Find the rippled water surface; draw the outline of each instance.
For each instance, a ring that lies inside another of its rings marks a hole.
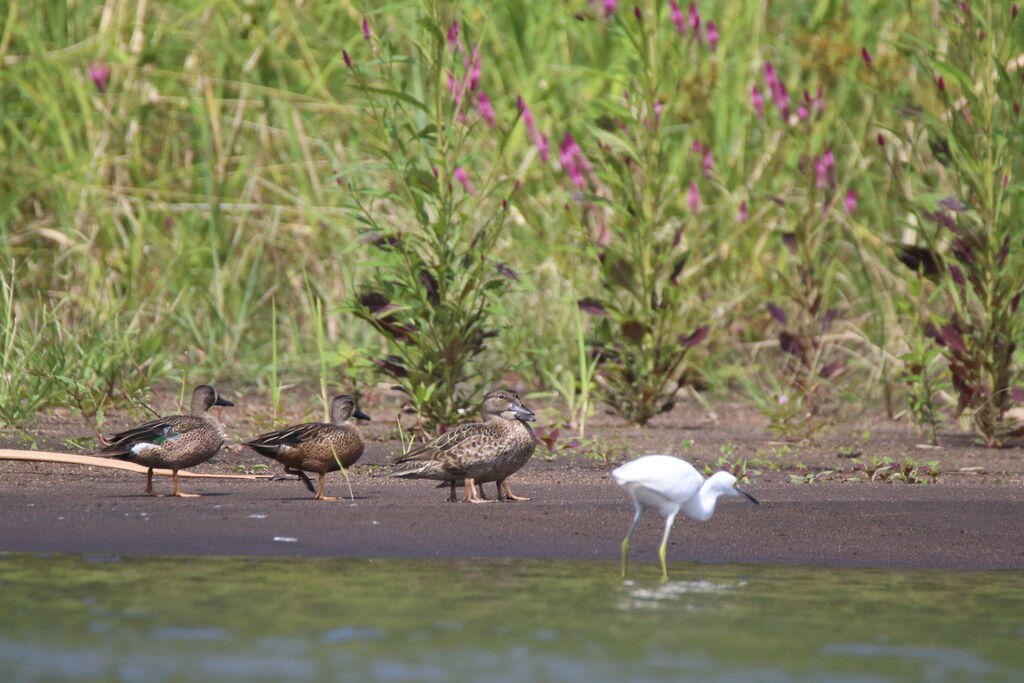
[[[0,669],[4,681],[378,680],[383,681],[631,681],[726,680],[877,681],[894,680],[969,681],[1024,681],[1024,572],[981,573],[757,566],[677,564],[671,568],[672,581],[660,585],[653,565],[635,565],[635,580],[622,583],[613,563],[569,561],[476,561],[89,557],[0,554]]]

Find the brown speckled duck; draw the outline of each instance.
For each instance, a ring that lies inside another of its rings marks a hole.
[[[192,395],[189,414],[165,417],[147,422],[103,440],[105,446],[100,453],[148,467],[146,493],[155,496],[152,484],[154,468],[172,469],[173,496],[197,498],[198,494],[185,494],[181,492],[177,471],[197,465],[208,460],[218,453],[224,442],[225,436],[220,424],[208,411],[211,406],[233,406],[234,404],[220,397],[212,386],[202,385],[196,388]]]
[[[315,500],[335,500],[323,495],[325,474],[353,464],[362,456],[365,442],[361,430],[347,421],[353,417],[363,420],[370,420],[369,416],[356,409],[354,399],[346,394],[333,397],[331,405],[331,423],[304,423],[261,435],[243,444],[260,454],[282,463],[286,473],[297,475],[311,492],[315,493]],[[306,472],[316,472],[319,477],[318,489],[314,488]]]
[[[517,392],[505,389],[489,392],[482,405],[483,422],[459,425],[396,460],[396,464],[410,463],[408,467],[390,474],[395,477],[439,480],[452,486],[448,501],[455,502],[455,484],[465,480],[465,501],[475,503],[486,501],[477,493],[476,483],[496,481],[500,500],[529,500],[512,494],[506,482],[507,478],[526,464],[533,453],[537,440],[533,430],[527,423],[535,420],[534,413],[523,406]]]

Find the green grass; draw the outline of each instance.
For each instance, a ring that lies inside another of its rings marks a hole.
[[[0,423],[20,423],[44,406],[65,405],[100,415],[111,402],[124,404],[153,381],[251,380],[276,397],[279,386],[300,379],[350,388],[372,381],[371,359],[385,352],[382,337],[343,308],[375,273],[346,181],[381,191],[373,204],[376,223],[401,231],[414,223],[409,206],[388,199],[397,189],[385,172],[379,146],[389,144],[368,126],[370,113],[341,51],[368,67],[392,61],[394,98],[430,93],[421,64],[403,58],[429,46],[429,1],[371,4],[258,1],[130,3],[0,0],[0,278],[3,282],[0,340]],[[685,215],[687,185],[697,179],[704,207],[686,261],[687,317],[711,325],[711,339],[686,356],[706,383],[723,392],[739,391],[761,372],[777,375],[787,356],[769,343],[778,336],[764,305],[790,296],[801,273],[779,237],[804,223],[819,231],[829,263],[825,297],[841,310],[829,341],[861,399],[878,400],[897,383],[898,359],[918,332],[919,313],[891,302],[919,296],[891,246],[920,232],[907,207],[924,186],[941,198],[956,186],[929,154],[921,125],[906,111],[937,106],[933,77],[913,57],[912,45],[940,45],[947,30],[934,17],[941,2],[756,2],[699,3],[721,33],[717,51],[680,49],[665,2],[641,2],[644,20],[664,26],[658,48],[699,62],[654,85],[672,112],[663,129],[669,191],[660,215]],[[606,21],[598,4],[462,0],[437,10],[459,19],[466,43],[481,46],[481,85],[493,102],[502,136],[477,123],[469,131],[478,176],[515,178],[521,185],[493,254],[524,277],[504,301],[499,331],[477,362],[484,370],[511,366],[530,390],[550,389],[544,380],[580,363],[572,309],[575,300],[602,292],[590,225],[572,216],[581,207],[559,162],[557,144],[570,130],[591,159],[615,131],[601,116],[615,112],[636,74],[625,28],[635,28],[631,2]],[[851,216],[836,204],[826,225],[816,223],[809,160],[826,148],[837,157],[835,192],[856,191],[859,205]],[[804,92],[824,91],[826,107],[815,123],[782,126],[764,84],[764,62],[771,61],[798,107]],[[517,116],[521,94],[552,145],[552,162],[543,164]],[[903,173],[917,174],[914,189],[893,180],[884,153],[910,160]],[[103,61],[112,68],[108,88],[101,93],[89,76],[89,64]],[[692,141],[712,147],[714,172],[704,178]],[[754,83],[766,98],[766,116],[758,118],[749,102]],[[368,44],[359,31],[364,12],[376,37]],[[626,209],[625,203],[607,214],[614,228]],[[861,47],[871,50],[872,68],[861,60]],[[881,153],[875,138],[882,132],[888,145]],[[736,219],[744,200],[751,217]]]

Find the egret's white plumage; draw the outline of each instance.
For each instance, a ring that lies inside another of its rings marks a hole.
[[[706,521],[712,516],[719,496],[746,496],[752,503],[759,504],[754,497],[736,486],[736,478],[728,472],[718,472],[706,479],[687,461],[668,455],[648,455],[625,464],[612,471],[612,478],[631,495],[635,510],[633,521],[622,543],[622,573],[625,578],[630,538],[646,508],[654,508],[665,518],[665,527],[659,553],[662,570],[662,579],[667,581],[666,549],[669,534],[676,515],[682,510],[686,515],[700,521]]]

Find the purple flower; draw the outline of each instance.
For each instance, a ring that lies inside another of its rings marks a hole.
[[[809,117],[809,112],[807,108],[804,104],[801,104],[797,111],[797,114],[800,119],[806,121]]]
[[[452,93],[456,108],[460,108],[463,88],[463,83],[455,79],[453,73],[449,72],[447,74],[447,82],[448,88]]]
[[[1019,9],[1017,4],[1015,4],[1011,6],[1011,21],[1016,19],[1017,16],[1019,12]]]
[[[751,89],[751,102],[759,118],[764,118],[764,102],[759,88],[754,84]]]
[[[683,14],[676,0],[670,0],[671,18],[679,34],[683,36],[686,32],[686,26]]]
[[[861,54],[863,60],[868,67],[871,67],[873,64],[873,59],[866,47],[862,47]]]
[[[791,101],[787,90],[785,86],[779,79],[771,63],[766,61],[765,68],[765,77],[766,83],[772,95],[773,100],[781,116],[784,121],[789,118],[791,107]]]
[[[834,171],[835,167],[835,159],[833,154],[830,149],[826,149],[823,155],[822,159],[826,169],[831,175]]]
[[[884,147],[885,145],[885,139],[882,133],[877,134],[877,142],[880,147]]]
[[[523,120],[527,130],[528,135],[531,141],[539,150],[542,161],[546,162],[550,160],[549,145],[547,137],[540,134],[531,111],[521,96],[517,98],[517,105],[521,112]]]
[[[477,110],[482,119],[486,121],[489,126],[494,127],[496,123],[495,113],[487,95],[485,92],[481,92],[477,100]]]
[[[604,0],[603,5],[605,16],[609,17],[614,14],[617,8],[617,4],[616,0]]]
[[[822,158],[816,155],[813,159],[813,164],[816,177],[816,187],[819,189],[824,189],[827,185],[827,168]]]
[[[457,20],[453,20],[447,32],[447,39],[450,47],[453,51],[457,48],[460,28],[459,24]]]
[[[579,149],[571,134],[567,134],[560,146],[560,161],[563,168],[570,177],[571,182],[581,190],[586,189],[586,182],[582,170],[576,161],[575,149]]]
[[[738,221],[745,222],[749,217],[748,207],[746,201],[742,201],[740,205],[739,210],[737,216]]]
[[[857,208],[857,200],[855,191],[853,189],[849,189],[846,194],[844,205],[847,211],[852,214]]]
[[[704,173],[706,177],[710,177],[713,169],[713,157],[710,148],[706,148],[704,151],[702,163]]]
[[[474,45],[471,53],[470,64],[471,64],[469,86],[470,91],[476,91],[479,87],[481,63],[481,57],[477,46]]]
[[[370,27],[367,18],[363,17],[361,25],[362,35],[365,40],[369,41],[372,35]]]
[[[349,55],[346,50],[343,50],[343,58],[346,65],[346,66],[351,67],[352,65],[352,61]]]
[[[706,25],[706,35],[711,51],[715,53],[719,40],[719,36],[715,22],[709,21]]]
[[[691,181],[688,190],[688,198],[687,200],[690,211],[695,214],[699,213],[700,207],[700,197],[698,187],[695,181]]]
[[[695,4],[691,2],[688,7],[689,20],[689,24],[695,38],[699,41],[700,39],[700,30],[701,20]]]
[[[89,76],[100,93],[105,93],[108,87],[111,70],[108,64],[103,61],[91,63],[88,68]]]
[[[635,6],[634,9],[634,15],[637,21],[641,21],[642,19],[642,12],[639,6]]]
[[[475,188],[470,180],[466,171],[463,167],[456,167],[454,174],[455,178],[460,182],[468,193],[472,195],[476,194]]]
[[[825,101],[823,91],[823,87],[819,86],[815,97],[811,104],[811,111],[813,115],[818,115],[824,112],[825,106]]]
[[[938,88],[941,92],[945,90],[945,84],[944,80],[942,76],[939,76],[936,80],[936,84]]]

